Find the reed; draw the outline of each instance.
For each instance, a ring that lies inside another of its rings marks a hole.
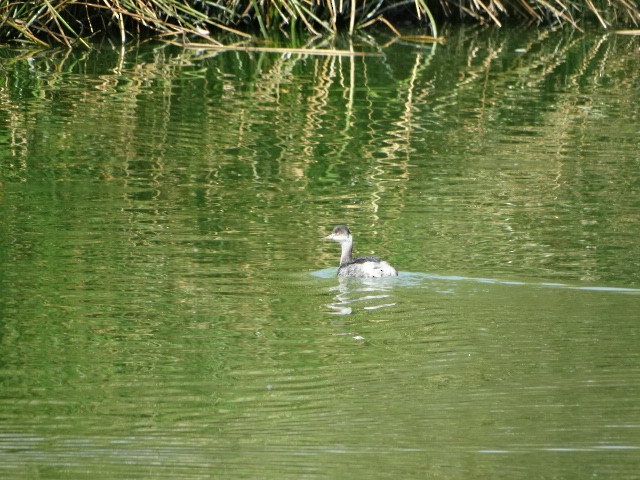
[[[130,37],[145,35],[178,38],[200,37],[215,45],[223,32],[250,38],[258,31],[264,38],[278,32],[292,38],[304,30],[316,36],[344,31],[351,33],[375,24],[385,25],[397,34],[396,22],[428,26],[433,37],[437,37],[436,17],[499,25],[512,21],[528,21],[567,24],[577,28],[593,19],[603,27],[637,27],[640,22],[640,7],[636,0],[377,0],[370,1],[332,0],[44,0],[37,2],[6,0],[0,3],[0,41],[17,40],[43,44],[60,44],[87,43],[88,39],[97,34],[115,33],[123,44]]]

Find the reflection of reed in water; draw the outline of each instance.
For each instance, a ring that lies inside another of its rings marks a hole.
[[[391,293],[392,287],[392,283],[381,279],[361,279],[355,280],[347,278],[339,278],[339,284],[329,290],[335,293],[334,302],[325,305],[332,311],[328,313],[336,315],[351,315],[354,311],[354,304],[363,305],[362,310],[373,310],[395,306],[395,302],[383,301],[393,297]]]

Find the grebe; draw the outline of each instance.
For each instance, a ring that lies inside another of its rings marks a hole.
[[[333,229],[332,233],[325,238],[325,240],[331,240],[341,244],[341,250],[340,264],[338,272],[338,277],[356,277],[365,278],[376,277],[397,276],[398,274],[395,268],[388,263],[376,257],[369,256],[352,258],[353,239],[349,230],[345,225],[338,225]]]

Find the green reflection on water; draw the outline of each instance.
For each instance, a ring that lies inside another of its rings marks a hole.
[[[0,470],[13,477],[152,476],[344,476],[346,465],[361,476],[480,478],[536,473],[544,476],[621,478],[637,471],[640,373],[637,350],[639,267],[637,97],[628,93],[638,83],[634,39],[561,32],[459,31],[450,31],[447,44],[427,48],[396,42],[379,57],[345,58],[236,53],[208,55],[162,47],[82,53],[5,51],[0,87],[0,385]],[[404,272],[396,282],[369,284],[339,282],[327,268],[337,266],[338,251],[320,240],[337,222],[351,225],[358,254],[380,254]]]

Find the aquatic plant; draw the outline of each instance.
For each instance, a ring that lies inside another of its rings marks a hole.
[[[379,0],[358,2],[349,0],[46,0],[34,2],[8,0],[0,3],[0,40],[19,40],[43,44],[57,43],[70,45],[74,42],[86,43],[88,38],[98,33],[115,32],[123,44],[128,37],[151,33],[158,36],[203,37],[213,43],[220,32],[228,32],[244,37],[252,37],[258,31],[265,37],[277,31],[291,37],[304,30],[315,35],[345,31],[350,33],[375,24],[385,24],[397,34],[396,22],[428,25],[433,37],[437,37],[435,17],[461,20],[500,25],[508,21],[523,20],[569,24],[578,29],[585,20],[594,19],[605,28],[613,26],[637,26],[640,22],[640,9],[637,2],[629,0],[490,0],[485,2],[478,0]]]

